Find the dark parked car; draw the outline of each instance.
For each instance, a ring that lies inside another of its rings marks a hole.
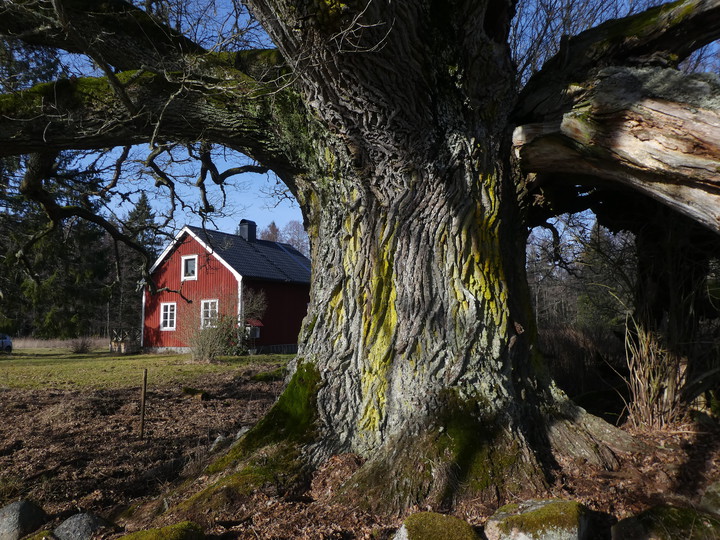
[[[11,339],[8,335],[4,334],[0,334],[0,351],[8,353],[11,353],[13,344]]]

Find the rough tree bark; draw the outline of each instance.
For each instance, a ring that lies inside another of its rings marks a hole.
[[[286,65],[276,53],[210,54],[170,32],[162,33],[162,49],[155,50],[127,24],[113,40],[98,39],[78,44],[77,34],[102,36],[117,15],[146,28],[145,14],[116,0],[86,10],[80,2],[68,2],[62,15],[23,10],[25,2],[6,3],[0,21],[3,33],[75,51],[91,42],[92,54],[108,65],[128,71],[95,81],[69,81],[34,89],[0,100],[2,154],[107,146],[129,142],[202,139],[236,148],[276,171],[300,200],[312,243],[313,277],[311,302],[292,381],[273,412],[248,437],[268,442],[267,429],[302,430],[303,457],[313,465],[338,452],[356,452],[369,461],[348,484],[348,492],[397,509],[421,502],[445,507],[468,495],[501,500],[506,494],[543,489],[560,455],[577,455],[612,468],[614,448],[628,444],[618,433],[567,401],[545,374],[542,358],[533,350],[534,329],[524,269],[526,187],[511,163],[512,116],[525,125],[519,138],[521,166],[549,173],[567,172],[566,151],[547,165],[532,147],[556,139],[546,129],[576,107],[568,80],[595,93],[600,104],[616,87],[592,83],[641,49],[648,55],[665,34],[676,56],[686,54],[686,42],[672,36],[692,34],[693,47],[707,41],[709,33],[694,26],[697,11],[716,18],[718,2],[681,2],[673,16],[645,15],[654,31],[627,23],[622,28],[625,57],[611,47],[598,47],[581,68],[563,61],[550,62],[544,75],[566,99],[551,107],[527,93],[518,104],[506,40],[513,1],[290,2],[285,0],[247,1],[274,41]],[[663,168],[654,162],[634,167],[623,163],[621,175],[602,173],[609,156],[602,154],[582,173],[663,193]],[[694,183],[704,190],[717,179],[717,169]],[[642,101],[643,91],[626,97],[627,109]],[[591,121],[616,126],[612,116],[597,114]],[[717,145],[702,146],[710,161],[718,159]],[[118,52],[118,40],[136,43],[133,51]],[[635,122],[647,123],[649,112],[633,112]],[[653,142],[640,136],[637,148],[647,149]],[[688,116],[688,132],[703,119]],[[564,131],[562,144],[578,149]],[[55,22],[36,25],[38,15]]]

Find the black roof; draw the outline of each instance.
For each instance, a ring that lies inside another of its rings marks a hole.
[[[302,283],[310,283],[310,276],[311,264],[309,259],[289,244],[263,240],[248,241],[237,235],[208,230],[199,227],[190,226],[186,227],[216,253],[220,257],[243,277],[267,280]]]

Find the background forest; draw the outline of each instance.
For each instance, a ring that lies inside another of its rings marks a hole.
[[[77,218],[67,220],[56,226],[47,223],[46,217],[39,209],[22,201],[22,196],[3,194],[0,215],[0,245],[2,265],[0,269],[0,331],[14,336],[59,339],[83,337],[108,337],[113,329],[139,327],[141,315],[142,286],[144,282],[145,257],[121,242],[117,242],[99,225]],[[153,262],[175,231],[171,226],[159,226],[146,193],[141,193],[134,207],[116,225],[119,230],[145,249]],[[259,239],[290,243],[308,256],[309,250],[307,235],[298,221],[290,221],[281,229],[273,222],[259,233]],[[67,204],[75,204],[69,194]]]

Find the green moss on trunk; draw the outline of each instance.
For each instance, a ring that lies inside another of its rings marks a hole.
[[[437,420],[414,437],[407,434],[385,443],[383,452],[369,461],[350,479],[339,493],[339,498],[358,502],[363,507],[379,513],[398,513],[415,504],[426,504],[433,508],[446,510],[465,500],[473,499],[495,504],[510,494],[534,493],[545,488],[545,476],[537,462],[523,450],[520,437],[499,418],[482,416],[483,404],[476,400],[464,400],[454,396],[446,398],[445,405]]]
[[[204,523],[233,512],[242,502],[247,500],[256,492],[268,492],[275,496],[284,496],[300,492],[307,487],[308,480],[307,469],[302,459],[300,446],[286,443],[264,447],[250,455],[236,471],[223,474],[213,483],[169,510],[169,515],[181,519],[190,519]]]
[[[317,393],[321,384],[320,374],[314,364],[300,361],[292,378],[278,400],[269,411],[227,454],[208,466],[205,473],[217,475],[215,481],[207,487],[184,500],[169,510],[169,515],[179,518],[196,520],[202,522],[229,511],[257,491],[269,491],[276,495],[283,496],[305,488],[308,480],[308,468],[302,454],[303,445],[313,438],[315,430]]]
[[[224,456],[209,466],[207,472],[212,474],[220,472],[247,457],[255,450],[278,443],[298,445],[312,438],[317,414],[316,397],[321,384],[321,375],[313,363],[298,361],[297,368],[287,387],[267,414]]]

